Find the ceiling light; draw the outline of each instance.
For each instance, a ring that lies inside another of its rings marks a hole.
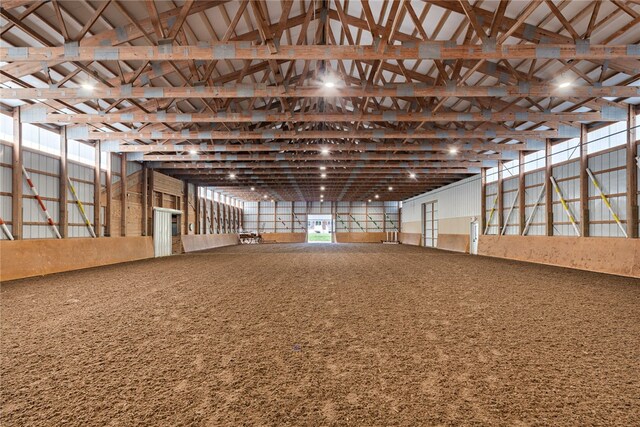
[[[370,203],[373,201],[370,199],[368,199],[368,202]]]
[[[269,198],[268,197],[266,194],[262,197],[265,199]]]
[[[234,173],[230,173],[229,176],[231,179],[235,179],[236,175]]]
[[[572,83],[571,82],[567,80],[560,83],[558,85],[559,88],[566,88],[570,86],[571,86]]]
[[[393,191],[393,187],[391,186],[389,186],[388,189],[389,191]]]
[[[416,174],[415,173],[411,173],[409,174],[410,178],[414,179],[416,178]]]
[[[326,189],[324,188],[326,187],[322,186],[320,187],[321,191],[324,191]]]
[[[199,152],[195,149],[190,149],[189,152],[190,154],[195,155]]]
[[[324,82],[324,86],[327,88],[333,88],[335,87],[335,83],[334,82],[329,80]]]
[[[379,195],[377,193],[375,196],[375,199],[379,199]]]
[[[326,167],[325,166],[321,166],[319,169],[322,171],[326,170]]]
[[[321,178],[324,178],[322,179],[326,178],[327,174],[326,176],[326,173],[322,173],[321,176]]]
[[[255,187],[251,187],[251,191],[255,191]]]
[[[84,83],[80,86],[84,89],[87,90],[93,90],[94,88],[94,86],[90,83]]]
[[[455,147],[450,147],[449,149],[449,153],[454,154],[456,154],[458,151],[459,150]]]
[[[322,148],[321,150],[321,154],[326,155],[328,155],[330,151],[329,150],[328,148]]]

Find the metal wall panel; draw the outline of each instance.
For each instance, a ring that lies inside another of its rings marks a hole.
[[[520,196],[517,192],[519,182],[517,177],[515,178],[511,178],[503,180],[503,210],[502,214],[503,218],[503,225],[507,225],[504,231],[504,234],[512,235],[516,235],[520,234],[519,223],[519,210],[518,201]]]
[[[546,235],[545,221],[546,223],[545,215],[546,203],[544,193],[540,196],[543,189],[543,185],[545,181],[545,172],[540,170],[530,173],[525,173],[525,221],[530,220],[530,224],[526,235]],[[538,198],[540,201],[536,208],[535,205]],[[534,216],[531,218],[532,212]]]
[[[0,164],[0,192],[7,193],[11,193],[13,181],[11,163],[12,165],[12,147],[0,144]],[[0,195],[0,217],[6,222],[12,222],[12,197],[9,195]],[[11,233],[13,234],[13,229],[12,224],[6,224]],[[8,239],[3,232],[0,232],[0,239]]]
[[[577,222],[579,221],[580,205],[580,182],[579,180],[580,166],[579,160],[552,167],[552,175],[557,182],[563,197],[571,213]],[[555,190],[552,193],[553,208],[552,206],[553,216],[553,225],[554,235],[567,236],[576,236],[576,232],[571,224],[568,216],[560,202],[560,198]]]
[[[615,213],[621,221],[626,221],[626,205],[627,199],[626,194],[627,190],[626,179],[626,149],[620,149],[613,151],[607,152],[590,157],[588,163],[590,169],[594,175]],[[623,233],[615,222],[613,216],[600,196],[593,183],[589,179],[589,213],[590,217],[589,232],[591,236],[618,237],[624,237]]]

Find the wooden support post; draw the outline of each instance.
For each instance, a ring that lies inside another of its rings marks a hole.
[[[636,109],[633,105],[628,105],[627,135],[626,163],[627,191],[627,204],[626,209],[627,233],[629,238],[635,238],[639,237],[638,222],[638,197],[637,193],[638,187],[637,181],[638,173],[638,168],[636,164],[638,134],[640,134],[635,127],[637,124],[636,115],[640,110]]]
[[[545,148],[545,222],[545,228],[546,230],[545,235],[549,236],[553,236],[553,187],[550,182],[552,175],[551,148],[551,142],[547,138]]]
[[[23,239],[23,208],[22,210],[23,202],[23,182],[22,167],[23,163],[22,146],[21,107],[15,107],[13,114],[13,134],[14,144],[12,148],[12,159],[13,163],[12,176],[12,233],[15,240]]]
[[[148,195],[148,169],[144,163],[142,164],[141,191],[141,202],[142,232],[142,236],[147,236],[148,231],[147,228]]]
[[[277,232],[277,201],[274,201],[274,206],[273,225],[273,231],[276,232]]]
[[[386,206],[385,202],[384,201],[382,205],[383,217],[383,232],[387,233],[386,232],[387,230],[386,225],[387,221]],[[385,238],[386,240],[386,237]]]
[[[105,237],[111,237],[111,217],[112,195],[112,153],[108,152],[104,154],[107,156],[106,167],[106,199],[105,226]]]
[[[195,206],[195,229],[194,233],[196,234],[200,234],[201,219],[201,213],[199,191],[199,187],[196,183],[194,186]]]
[[[94,180],[94,222],[93,226],[95,232],[98,237],[102,236],[102,231],[100,218],[101,204],[101,159],[100,142],[96,141],[94,146],[95,150],[95,157]]]
[[[484,230],[486,229],[486,220],[487,222],[486,215],[486,169],[482,167],[481,172],[481,206],[480,229],[480,233],[484,234]]]
[[[68,153],[67,128],[65,125],[60,128],[60,164],[59,187],[59,230],[62,237],[67,239],[68,235],[68,224],[67,211],[68,203],[68,183],[67,179],[68,173],[67,161]]]
[[[151,228],[149,225],[147,226],[148,232],[151,236],[153,233],[153,208],[155,204],[155,172],[152,168],[149,171],[148,183],[149,181],[148,198],[148,210],[145,214],[146,223],[151,225]]]
[[[348,228],[347,232],[351,232],[352,230],[352,201],[349,201],[348,210]]]
[[[499,160],[498,165],[498,170],[497,193],[498,202],[497,205],[497,223],[498,229],[496,234],[500,234],[503,228],[504,224],[504,213],[503,180],[503,167],[501,162]]]
[[[256,224],[257,231],[256,229],[257,234],[260,234],[260,209],[261,203],[262,202],[258,201],[257,206],[257,216]]]
[[[126,154],[122,152],[120,161],[121,163],[121,221],[121,236],[126,236],[127,212],[127,165]]]
[[[294,231],[295,226],[294,213],[294,209],[295,205],[293,201],[291,203],[291,216],[290,214],[291,220],[291,233],[295,232]]]
[[[369,203],[365,202],[365,230],[363,231],[367,232],[369,228],[369,223],[368,225],[369,220],[368,209],[368,204]]]
[[[184,189],[183,194],[184,192],[183,203],[183,225],[184,235],[189,235],[189,185],[188,181],[184,181]]]
[[[579,183],[580,187],[580,207],[579,216],[581,236],[584,237],[589,237],[589,206],[588,187],[589,183],[587,175],[588,162],[587,151],[587,138],[588,134],[586,125],[582,124],[581,126],[579,151],[580,159]]]
[[[518,195],[518,213],[519,235],[522,235],[525,226],[526,216],[525,214],[526,206],[525,175],[524,170],[524,164],[525,166],[524,158],[525,156],[523,150],[519,154],[519,164],[518,187],[519,188]]]

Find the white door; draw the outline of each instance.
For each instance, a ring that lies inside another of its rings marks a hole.
[[[478,249],[479,226],[477,221],[474,221],[470,223],[470,254],[477,255]]]
[[[438,233],[438,206],[437,201],[423,203],[423,243],[425,247],[437,247]]]
[[[154,209],[153,228],[153,237],[155,258],[156,257],[168,256],[172,254],[172,213],[167,211],[157,210]]]

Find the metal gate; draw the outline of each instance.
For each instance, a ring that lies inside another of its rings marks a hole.
[[[179,215],[183,212],[177,210],[162,208],[154,208],[153,223],[153,233],[154,251],[155,257],[170,256],[172,253],[172,237],[173,233],[172,228],[172,215]]]

